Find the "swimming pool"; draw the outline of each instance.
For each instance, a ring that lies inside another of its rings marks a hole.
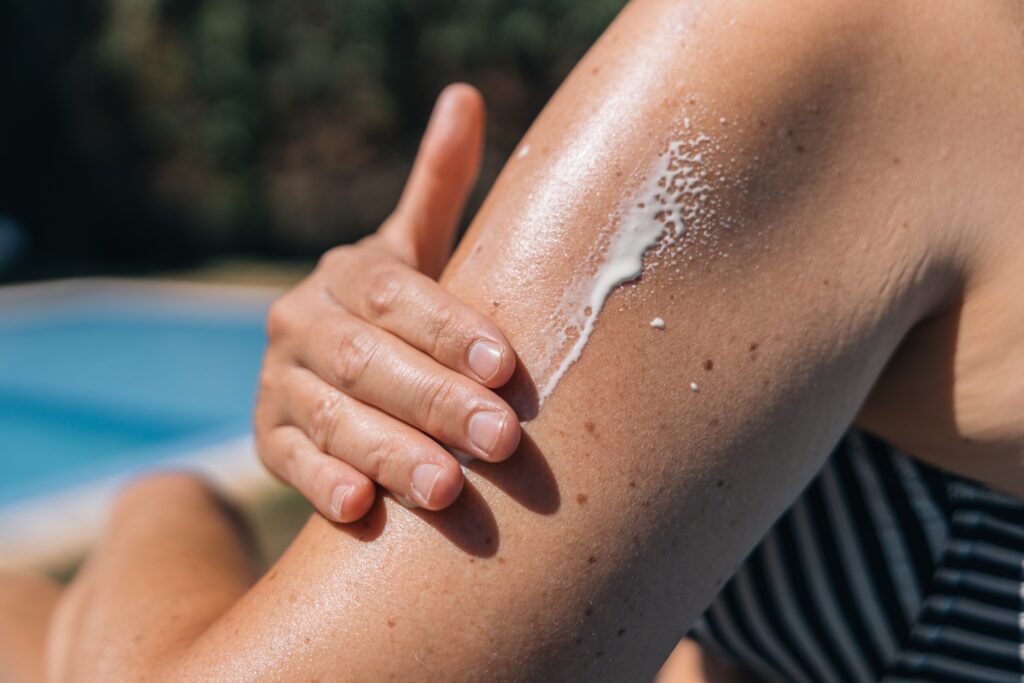
[[[61,492],[78,492],[115,482],[148,469],[189,461],[213,467],[220,451],[230,454],[236,468],[242,454],[255,465],[247,439],[264,342],[264,316],[275,291],[188,285],[123,282],[73,281],[0,290],[0,533],[8,540],[39,520],[25,521],[25,510],[44,498],[48,509],[63,508]],[[18,521],[4,523],[5,513],[19,510]]]

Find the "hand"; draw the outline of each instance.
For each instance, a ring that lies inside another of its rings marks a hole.
[[[357,520],[368,511],[376,494],[372,479],[399,496],[431,510],[445,508],[459,496],[463,480],[459,464],[440,444],[491,462],[506,459],[517,447],[521,429],[514,411],[491,390],[508,382],[516,363],[512,347],[494,322],[450,294],[434,280],[449,257],[455,229],[478,172],[482,150],[483,104],[478,92],[465,84],[448,87],[439,98],[399,206],[377,233],[355,244],[329,250],[312,274],[273,304],[268,319],[268,344],[255,416],[256,447],[267,468],[297,489],[328,519],[343,522]]]

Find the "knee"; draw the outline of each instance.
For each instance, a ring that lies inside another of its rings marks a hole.
[[[171,472],[148,475],[131,483],[118,493],[112,507],[112,515],[115,520],[125,516],[135,516],[141,512],[150,510],[179,511],[192,509],[197,506],[206,507],[212,504],[220,505],[220,496],[208,482],[198,475],[182,472]]]
[[[250,530],[240,510],[200,475],[181,472],[171,472],[146,476],[132,483],[119,493],[111,508],[109,531],[115,535],[125,531],[140,530],[147,532],[158,529],[168,532],[173,529],[196,528],[215,520],[230,527],[241,536],[246,538],[250,537]]]

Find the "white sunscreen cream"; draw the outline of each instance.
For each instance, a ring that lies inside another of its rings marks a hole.
[[[644,257],[650,251],[659,256],[674,245],[683,246],[691,242],[714,245],[715,239],[711,227],[724,223],[714,210],[712,181],[721,176],[708,170],[706,154],[717,147],[707,135],[688,132],[692,122],[686,117],[683,128],[684,138],[671,143],[665,153],[660,156],[643,185],[624,202],[614,216],[617,226],[608,239],[606,249],[587,260],[563,294],[563,298],[548,327],[547,363],[538,374],[538,396],[541,403],[552,393],[565,373],[579,358],[592,333],[598,317],[612,291],[623,284],[636,280],[644,271]],[[654,329],[665,329],[664,319],[656,318],[649,323]]]

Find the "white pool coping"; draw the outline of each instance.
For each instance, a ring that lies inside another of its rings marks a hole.
[[[121,295],[137,295],[155,298],[170,303],[180,302],[187,298],[189,306],[201,309],[230,303],[257,306],[265,306],[274,298],[285,291],[281,287],[194,282],[165,279],[144,279],[103,277],[99,278],[71,278],[0,286],[0,308],[18,309],[30,307],[41,302],[50,303],[72,297],[112,292]]]
[[[240,504],[251,503],[267,495],[281,486],[261,465],[254,451],[252,437],[245,436],[123,473],[0,507],[0,569],[48,569],[72,562],[86,551],[102,531],[112,502],[120,490],[133,481],[156,472],[191,472],[202,476],[214,485],[231,500]]]
[[[119,491],[132,481],[153,472],[186,471],[204,476],[230,499],[241,504],[255,502],[282,486],[263,468],[255,453],[252,437],[247,435],[206,446],[125,472],[0,506],[0,568],[29,569],[48,569],[65,565],[80,557],[96,539],[105,524],[110,505]],[[183,282],[105,278],[88,278],[51,281],[0,287],[0,310],[27,310],[40,303],[80,296],[115,292],[120,295],[156,297],[170,304],[186,302],[189,307],[201,309],[230,303],[265,307],[281,290],[277,288]]]

